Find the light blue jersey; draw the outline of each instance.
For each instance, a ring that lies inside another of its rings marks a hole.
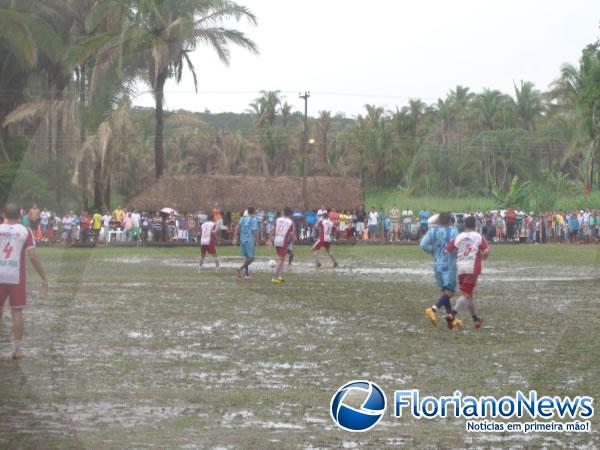
[[[255,258],[255,233],[258,231],[259,227],[256,217],[252,216],[244,216],[239,220],[240,232],[240,255],[246,258]]]
[[[447,253],[445,249],[448,243],[458,235],[458,231],[453,227],[436,227],[428,230],[428,231],[423,237],[420,244],[420,248],[424,251],[432,255],[434,259],[434,271],[439,272],[456,272],[456,252]]]
[[[455,291],[457,274],[456,269],[456,251],[448,252],[445,249],[448,243],[459,234],[455,227],[436,227],[430,229],[423,237],[420,244],[420,248],[434,257],[434,273],[437,285],[443,291]]]
[[[240,219],[239,223],[240,229],[240,243],[249,243],[254,244],[254,237],[259,228],[257,219],[253,216],[245,216]]]

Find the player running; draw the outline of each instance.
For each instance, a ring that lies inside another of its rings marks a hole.
[[[295,227],[291,217],[292,213],[291,209],[286,207],[282,216],[276,219],[273,240],[273,244],[276,249],[278,260],[277,259],[276,273],[272,280],[272,284],[281,284],[284,282],[283,275],[285,258],[289,251],[289,246],[293,241],[295,237]]]
[[[474,324],[474,328],[480,328],[484,321],[477,314],[473,297],[473,292],[476,285],[478,276],[481,272],[482,262],[489,254],[489,244],[481,234],[475,231],[476,223],[475,217],[471,216],[466,218],[465,223],[465,230],[461,233],[446,246],[446,251],[451,252],[457,249],[456,256],[459,285],[459,289],[463,295],[459,297],[451,314],[453,319],[461,311],[466,304],[472,316]]]
[[[199,265],[201,269],[203,266],[204,260],[207,253],[213,256],[215,261],[215,265],[218,270],[219,268],[219,261],[216,249],[216,240],[217,228],[216,224],[212,219],[212,213],[207,221],[202,224],[200,231],[200,241],[201,257]]]
[[[241,218],[236,228],[234,235],[233,245],[236,245],[236,238],[239,238],[241,256],[245,258],[244,264],[236,270],[238,279],[242,277],[242,270],[244,273],[244,279],[248,280],[252,279],[249,273],[249,265],[255,260],[255,250],[259,229],[257,220],[255,216],[255,211],[253,207],[249,207],[246,214]]]
[[[437,284],[440,289],[442,294],[436,303],[425,310],[426,317],[435,325],[437,324],[437,310],[443,306],[447,314],[447,324],[450,329],[462,326],[462,321],[455,319],[452,313],[451,298],[454,294],[456,287],[456,258],[455,253],[450,253],[446,252],[446,247],[458,234],[457,230],[451,226],[450,213],[447,212],[438,214],[438,226],[429,229],[420,242],[420,248],[427,253],[433,255],[434,261],[434,274]]]
[[[48,289],[48,282],[41,263],[35,252],[35,243],[32,231],[19,223],[20,219],[19,209],[13,204],[8,204],[5,210],[5,223],[0,226],[0,321],[2,317],[4,303],[9,297],[13,327],[14,338],[12,359],[17,360],[23,358],[22,345],[24,325],[22,312],[26,304],[26,278],[25,253],[29,256],[30,262],[42,280],[42,291],[45,296]]]
[[[338,267],[338,263],[330,250],[332,240],[332,236],[335,231],[335,226],[329,218],[329,209],[323,213],[321,218],[318,223],[319,237],[318,241],[313,245],[311,253],[315,256],[316,266],[318,270],[322,265],[319,260],[319,252],[321,248],[324,248],[333,263],[334,268]]]

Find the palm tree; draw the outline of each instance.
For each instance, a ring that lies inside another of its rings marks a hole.
[[[492,90],[485,88],[481,94],[476,95],[472,103],[474,110],[478,113],[481,124],[484,129],[491,130],[500,128],[502,114],[506,104],[506,96],[497,90]]]
[[[541,92],[535,88],[534,84],[530,82],[523,82],[521,79],[520,88],[514,83],[515,95],[515,106],[518,119],[522,127],[532,133],[535,131],[535,121],[540,117],[544,110],[542,99]]]
[[[169,79],[174,79],[180,83],[185,66],[191,72],[197,91],[197,80],[195,68],[189,56],[199,45],[207,45],[213,48],[222,62],[228,64],[230,60],[229,44],[236,45],[254,53],[258,52],[256,44],[241,31],[223,26],[224,21],[233,20],[237,22],[245,18],[252,24],[257,23],[254,14],[247,8],[229,0],[132,0],[129,5],[129,15],[125,15],[125,21],[129,17],[133,17],[133,24],[126,26],[122,34],[122,42],[121,55],[139,57],[155,98],[155,177],[161,176],[164,170],[164,114],[163,110],[165,82]]]
[[[578,68],[570,64],[564,64],[561,68],[561,77],[552,83],[551,90],[548,94],[549,98],[555,101],[554,109],[570,118],[574,122],[576,130],[570,149],[563,158],[563,163],[580,151],[583,155],[583,160],[589,163],[588,183],[592,188],[594,176],[594,164],[600,157],[600,91],[597,86],[600,79],[600,40],[594,44],[588,45],[583,51]]]

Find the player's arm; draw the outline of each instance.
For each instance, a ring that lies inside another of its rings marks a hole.
[[[489,245],[486,239],[484,238],[481,243],[479,248],[481,256],[484,259],[488,257],[489,255],[490,246]]]
[[[426,233],[421,240],[420,244],[419,245],[421,249],[425,252],[429,254],[433,254],[432,242],[431,241],[430,234]]]
[[[32,265],[42,280],[42,286],[43,294],[46,295],[48,291],[48,281],[45,274],[43,267],[39,258],[38,257],[34,247],[30,247],[27,251],[30,261]]]

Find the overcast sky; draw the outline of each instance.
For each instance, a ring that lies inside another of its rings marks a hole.
[[[260,55],[253,55],[233,48],[229,67],[223,65],[210,49],[199,49],[192,56],[199,77],[199,93],[195,94],[191,77],[184,79],[181,84],[167,82],[165,108],[218,112],[244,112],[260,90],[279,90],[295,110],[304,110],[297,93],[310,90],[309,115],[314,116],[322,109],[352,117],[362,113],[366,103],[392,109],[405,105],[409,98],[419,98],[430,104],[459,84],[477,92],[487,87],[513,94],[513,81],[532,81],[543,91],[557,75],[563,62],[577,63],[582,48],[600,37],[600,0],[422,0],[418,1],[398,0],[238,0],[257,16],[258,26],[236,25],[259,45]],[[140,86],[135,104],[153,107],[152,95],[142,93],[147,87]]]

